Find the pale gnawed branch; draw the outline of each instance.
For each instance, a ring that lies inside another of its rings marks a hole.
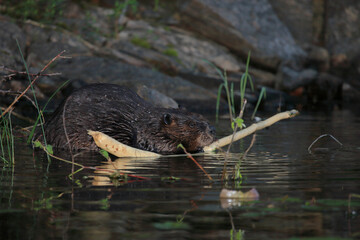
[[[99,147],[118,157],[159,157],[163,155],[155,153],[134,148],[121,143],[103,133],[89,130],[88,133],[93,137],[96,144]],[[204,147],[204,152],[211,152],[218,148],[225,146],[231,143],[231,141],[237,141],[257,131],[265,128],[270,126],[275,123],[281,120],[290,118],[294,117],[300,113],[296,110],[293,110],[279,113],[263,121],[253,124],[249,127],[235,133],[235,135],[232,134],[229,136],[224,137],[209,145]]]
[[[270,126],[275,123],[281,120],[291,118],[299,114],[300,113],[296,110],[290,110],[292,111],[288,111],[280,113],[279,113],[263,121],[256,123],[255,123],[250,126],[235,133],[235,135],[226,136],[226,137],[220,139],[209,145],[204,147],[204,152],[211,152],[218,148],[225,146],[231,143],[231,141],[237,141],[257,131],[265,128]]]
[[[93,131],[89,130],[88,134],[92,136],[97,146],[118,157],[160,157],[161,155],[159,154],[134,148],[121,143],[103,133],[97,131]]]

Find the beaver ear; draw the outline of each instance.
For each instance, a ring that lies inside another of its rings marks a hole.
[[[163,117],[163,121],[166,125],[170,125],[172,121],[172,116],[169,114],[164,114]]]

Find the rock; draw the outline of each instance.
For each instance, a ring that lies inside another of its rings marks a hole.
[[[306,86],[314,82],[318,74],[319,73],[315,70],[311,69],[295,70],[286,64],[284,64],[279,68],[278,77],[278,85],[277,87],[286,91],[291,91],[301,86]]]
[[[91,55],[91,50],[77,37],[71,33],[65,31],[61,32],[52,27],[44,26],[36,22],[28,21],[24,27],[24,31],[28,38],[29,45],[28,50],[29,54],[27,60],[28,66],[41,67],[41,68],[53,58],[58,55],[61,51],[65,50],[67,52],[63,55],[69,56],[86,55]]]
[[[328,73],[319,73],[319,74],[316,80],[312,84],[308,86],[308,96],[312,103],[320,103],[325,101],[340,100],[342,97],[342,87],[343,81],[342,79],[332,75]]]
[[[272,88],[267,87],[265,88],[266,92],[266,98],[262,99],[261,109],[267,111],[272,111],[270,112],[279,111],[283,111],[287,109],[293,109],[297,107],[299,105],[304,105],[306,102],[304,98],[290,95],[282,91],[277,90]]]
[[[107,47],[138,57],[157,69],[170,75],[175,75],[181,72],[202,72],[210,75],[216,73],[216,69],[205,61],[207,61],[222,69],[229,71],[239,71],[241,63],[225,48],[213,42],[197,38],[190,33],[176,28],[166,28],[159,26],[153,26],[141,20],[128,20],[126,27],[122,30],[117,39],[110,41]]]
[[[137,94],[143,98],[145,100],[152,103],[154,106],[168,108],[178,108],[179,106],[177,102],[171,98],[165,95],[154,89],[149,88],[145,85],[138,85],[136,89]]]
[[[283,60],[294,60],[297,58],[305,56],[304,52],[295,42],[287,28],[283,25],[274,12],[267,0],[248,1],[244,0],[235,1],[229,0],[219,2],[215,0],[190,0],[186,1],[182,1],[179,7],[179,13],[177,16],[180,26],[200,34],[225,46],[238,54],[245,59],[249,51],[252,50],[252,62],[261,66],[275,70],[279,62]]]
[[[50,70],[56,72],[61,72],[63,77],[74,79],[81,79],[89,83],[103,82],[120,84],[132,87],[136,85],[145,85],[150,88],[156,89],[163,94],[170,96],[177,101],[185,99],[193,104],[199,101],[210,101],[214,102],[213,107],[215,107],[215,103],[216,95],[196,85],[178,77],[169,77],[157,71],[146,68],[135,67],[115,60],[92,56],[81,56],[68,59],[62,59]]]
[[[115,30],[116,19],[114,19],[114,9],[104,8],[98,7],[94,5],[85,2],[81,2],[81,6],[74,1],[70,1],[64,4],[64,16],[55,20],[54,25],[55,25],[72,32],[84,39],[98,46],[103,46],[106,44],[108,37],[116,35]]]
[[[345,54],[350,61],[357,55],[360,53],[360,27],[359,29],[360,21],[360,1],[354,0],[348,0],[344,1],[328,1],[327,14],[328,18],[327,21],[326,42],[326,46],[329,51],[331,55]]]
[[[308,60],[308,64],[316,69],[320,72],[327,72],[330,68],[330,57],[328,51],[324,48],[312,45],[307,49],[308,51],[308,57],[307,55]]]
[[[219,55],[217,56],[216,56],[210,60],[212,62],[218,67],[228,72],[236,72],[240,71],[240,67],[239,64],[236,63],[236,61],[232,61],[228,58],[231,58],[224,55]]]
[[[200,85],[208,89],[217,90],[224,81],[219,75],[218,73],[214,74],[194,73],[190,71],[188,72],[182,72],[178,75],[198,85]],[[276,76],[272,73],[260,70],[250,66],[249,73],[254,85],[258,85],[265,86],[274,87],[276,80]],[[227,78],[229,85],[234,84],[234,89],[239,89],[242,75],[245,71],[245,64],[239,64],[240,72],[227,72]],[[250,84],[248,81],[248,88],[250,88]]]
[[[193,83],[201,86],[205,88],[215,90],[219,88],[219,87],[223,82],[219,75],[213,74],[215,75],[211,75],[202,73],[194,73],[190,71],[188,72],[180,72],[178,76],[187,80]]]
[[[3,66],[11,68],[20,69],[23,65],[23,64],[16,40],[19,42],[20,47],[25,55],[26,36],[18,26],[14,23],[7,17],[0,15],[0,53],[1,51],[0,58],[0,66]]]
[[[312,32],[313,10],[313,0],[268,0],[277,16],[281,21],[289,30],[294,38],[297,42],[301,46],[305,44],[312,44],[313,37]]]
[[[249,68],[249,73],[253,82],[254,85],[258,85],[271,87],[275,87],[276,80],[276,76],[273,73],[258,69],[251,66]],[[243,73],[245,73],[246,67],[245,65],[241,65],[241,73],[229,73],[228,76],[231,79],[235,79],[231,81],[234,81],[240,82]]]
[[[347,83],[344,83],[342,87],[342,96],[344,101],[348,103],[360,102],[360,92],[359,90],[355,88],[351,85]]]

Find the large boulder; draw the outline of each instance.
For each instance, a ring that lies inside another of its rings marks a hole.
[[[30,66],[43,66],[49,61],[65,49],[66,55],[71,56],[88,55],[92,54],[90,49],[75,35],[65,30],[58,29],[53,26],[47,26],[30,21],[29,21],[23,26],[24,31],[27,36],[28,40],[28,50],[27,61]]]
[[[330,53],[331,59],[331,66],[332,64],[331,72],[338,76],[345,77],[347,82],[359,90],[360,90],[360,27],[360,1],[352,0],[345,0],[343,1],[328,1],[327,14],[328,18],[327,21],[326,46]]]
[[[291,33],[295,40],[302,46],[305,44],[312,44],[313,40],[314,40],[313,35],[312,20],[313,22],[313,0],[268,0],[271,5],[277,16],[281,21],[288,29]]]
[[[180,103],[186,102],[189,103],[189,108],[193,104],[201,102],[213,104],[207,106],[215,108],[216,98],[216,94],[179,77],[171,77],[163,74],[153,69],[137,67],[111,59],[93,56],[79,56],[68,59],[64,59],[57,62],[55,66],[51,68],[51,71],[60,72],[64,78],[75,79],[80,79],[89,83],[95,83],[100,82],[121,84],[133,88],[138,88],[138,86],[146,85],[147,87],[155,89],[164,94],[171,97]]]
[[[360,1],[354,0],[345,0],[343,1],[328,1],[327,16],[328,16],[326,36],[326,47],[328,48],[331,55],[345,54],[350,60],[356,57],[360,52],[360,9]]]
[[[240,63],[226,48],[206,39],[199,39],[192,34],[183,30],[172,28],[166,28],[162,26],[154,26],[142,20],[132,20],[128,19],[124,28],[118,35],[116,39],[109,41],[107,47],[136,56],[150,64],[161,71],[174,76],[180,72],[203,72],[209,74],[216,73],[215,68],[208,63],[212,63],[216,66],[227,71],[235,72],[240,70]]]
[[[17,43],[18,42],[22,52],[25,54],[26,35],[23,32],[19,26],[14,23],[8,18],[0,15],[0,67],[17,68],[22,68],[23,64]]]
[[[268,1],[269,0],[260,0],[252,1],[240,0],[236,1],[230,0],[219,1],[215,0],[189,0],[179,2],[179,11],[176,17],[179,21],[179,25],[194,32],[198,33],[223,45],[245,58],[250,50],[252,53],[252,62],[261,66],[275,70],[280,62],[284,60],[290,61],[295,61],[305,55],[304,51],[296,44],[291,34],[287,28],[279,19]]]

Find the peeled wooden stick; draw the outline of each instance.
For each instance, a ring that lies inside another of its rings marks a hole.
[[[256,123],[255,123],[248,127],[235,133],[234,137],[231,135],[228,136],[220,139],[209,145],[203,148],[204,152],[211,152],[218,148],[225,146],[229,144],[230,144],[231,140],[236,141],[245,137],[257,131],[267,127],[279,121],[284,119],[291,118],[299,114],[300,113],[296,110],[290,110],[292,111],[288,111],[280,113],[279,113],[263,121]]]
[[[97,146],[118,157],[159,157],[163,155],[159,154],[134,148],[121,143],[103,133],[89,130],[88,134],[92,136]],[[222,138],[207,146],[203,148],[204,152],[211,152],[218,148],[228,145],[232,141],[236,141],[249,135],[257,131],[267,127],[279,121],[284,119],[291,118],[299,114],[298,110],[293,110],[279,113],[263,121],[253,124],[249,127],[239,131],[235,133],[234,138],[232,135]]]
[[[118,157],[160,157],[161,155],[159,154],[134,148],[121,143],[107,135],[101,132],[88,130],[88,134],[92,136],[97,146]]]

